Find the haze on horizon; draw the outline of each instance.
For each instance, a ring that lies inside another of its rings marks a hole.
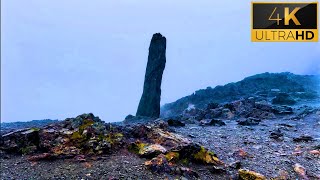
[[[160,1],[136,0],[119,1],[114,0],[104,1],[93,0],[89,1],[37,0],[20,1],[16,0],[3,0],[1,6],[1,122],[26,121],[37,119],[63,119],[69,117],[74,117],[80,114],[91,112],[98,116],[105,121],[122,121],[127,114],[135,114],[142,93],[144,76],[147,60],[149,44],[153,33],[160,32],[167,38],[167,62],[162,84],[162,97],[161,104],[172,102],[199,89],[238,81],[248,76],[265,72],[290,72],[298,74],[320,74],[320,43],[250,43],[250,0],[236,2],[231,0],[217,2],[209,0],[193,1],[174,1],[164,0]]]

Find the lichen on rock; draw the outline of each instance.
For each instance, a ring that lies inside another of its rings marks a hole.
[[[218,158],[215,153],[214,153],[210,151],[209,151],[202,146],[201,146],[199,151],[197,153],[193,154],[194,159],[197,161],[202,162],[200,163],[211,164],[219,165],[223,164]]]
[[[239,169],[238,174],[239,172],[239,179],[242,180],[266,180],[266,177],[263,175],[256,172],[244,169]]]

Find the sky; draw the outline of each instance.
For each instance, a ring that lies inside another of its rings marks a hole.
[[[167,38],[167,62],[163,77],[162,88],[161,104],[169,103],[190,94],[199,89],[234,82],[258,73],[269,72],[282,72],[287,71],[299,74],[320,74],[320,43],[252,43],[250,39],[250,12],[251,0],[236,1],[232,0],[217,1],[207,0],[196,1],[192,0],[106,0],[30,0],[26,1],[16,0],[1,0],[1,122],[24,121],[39,119],[63,119],[91,112],[106,122],[123,120],[126,115],[135,114],[142,92],[149,45],[153,33],[159,32]]]

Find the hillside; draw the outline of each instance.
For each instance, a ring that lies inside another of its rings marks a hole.
[[[223,103],[244,98],[253,97],[275,103],[292,105],[296,103],[307,101],[314,101],[318,99],[320,94],[320,77],[313,75],[298,75],[287,72],[282,73],[263,73],[248,77],[238,82],[227,84],[223,86],[217,86],[214,88],[209,87],[205,89],[201,89],[190,95],[177,100],[177,101],[164,105],[161,109],[161,116],[166,117],[176,115],[181,113],[191,105],[198,108],[204,108],[209,103],[215,102],[216,103]],[[284,99],[287,101],[282,101]]]

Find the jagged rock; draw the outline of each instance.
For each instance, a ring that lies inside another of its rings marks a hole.
[[[211,103],[207,104],[207,110],[214,109],[219,107],[219,103]]]
[[[290,96],[290,95],[286,93],[280,93],[273,99],[272,100],[272,104],[288,105],[293,105],[297,102],[291,97]]]
[[[200,176],[199,175],[197,172],[189,168],[183,167],[178,167],[180,168],[176,168],[175,173],[175,174],[182,175],[182,177],[185,177],[185,179],[199,179]]]
[[[199,177],[198,173],[188,168],[184,167],[179,167],[176,165],[168,161],[165,155],[161,154],[156,157],[155,157],[150,160],[145,162],[145,164],[152,172],[161,173],[168,173],[176,175],[179,175],[183,177],[192,178],[199,178]]]
[[[63,121],[63,128],[72,129],[80,128],[81,125],[85,125],[85,123],[94,124],[96,123],[96,125],[101,124],[103,123],[99,117],[95,117],[92,113],[87,113],[89,114],[84,114],[80,115],[75,118],[68,118]]]
[[[23,129],[19,130],[6,134],[1,137],[0,146],[1,150],[11,153],[15,153],[15,152],[23,154],[28,154],[36,152],[39,145],[39,129],[37,128],[26,128],[28,129]]]
[[[316,149],[320,150],[320,144],[313,146],[314,149]]]
[[[291,124],[281,123],[277,125],[288,128],[293,128],[295,126]]]
[[[211,119],[212,118],[218,118],[222,116],[222,108],[218,108],[214,109],[210,109],[206,115],[205,114],[205,118]]]
[[[269,104],[265,101],[261,101],[263,102],[255,102],[255,103],[254,107],[260,110],[271,112],[273,108],[272,109],[272,105]]]
[[[167,153],[174,152],[178,154],[180,160],[184,159],[188,159],[188,161],[192,161],[197,162],[204,164],[214,164],[218,165],[222,163],[214,153],[197,144],[194,143],[190,140],[180,135],[171,132],[165,131],[159,128],[143,125],[138,125],[133,127],[128,134],[135,138],[138,138],[138,142],[134,142],[129,146],[129,150],[137,153],[138,154],[146,147],[151,144],[157,144],[166,149]]]
[[[294,142],[304,142],[302,141],[306,142],[313,141],[314,140],[312,136],[304,135],[302,135],[302,136],[294,138],[293,139]]]
[[[311,154],[316,155],[320,155],[320,151],[318,150],[312,150],[308,152]]]
[[[299,118],[303,118],[313,113],[317,114],[317,109],[313,108],[314,107],[305,106],[304,107],[300,107],[298,113],[297,117]]]
[[[47,153],[44,153],[42,154],[31,156],[27,159],[30,161],[34,161],[45,160],[50,160],[54,158],[51,154]]]
[[[196,138],[196,136],[191,134],[189,134],[188,137],[192,138]]]
[[[184,125],[186,124],[178,120],[170,119],[167,121],[169,126],[180,127],[186,126]]]
[[[301,179],[308,180],[309,179],[306,174],[306,169],[301,165],[297,163],[293,166],[295,172],[299,175]]]
[[[161,154],[156,157],[150,160],[145,162],[145,164],[152,172],[163,173],[171,173],[173,171],[172,164],[169,164],[166,158],[163,154]]]
[[[239,169],[238,174],[239,172],[239,179],[242,180],[266,180],[266,177],[256,172],[244,169]]]
[[[222,112],[221,117],[227,119],[231,119],[235,117],[235,116],[229,108],[225,108],[221,110],[223,111]]]
[[[170,116],[180,114],[191,104],[198,108],[206,108],[208,102],[218,102],[218,103],[234,101],[242,98],[253,97],[247,100],[260,101],[264,100],[269,102],[270,98],[276,97],[279,93],[285,93],[289,94],[295,100],[302,102],[305,100],[310,100],[319,101],[319,76],[300,75],[296,75],[291,73],[262,73],[264,74],[259,74],[246,78],[241,81],[227,84],[223,86],[216,86],[215,88],[211,88],[201,89],[190,95],[182,98],[172,103],[166,104],[162,107],[161,114]],[[270,91],[273,89],[279,89],[281,92],[275,91]]]
[[[73,157],[82,153],[87,154],[94,154],[109,153],[113,150],[119,148],[123,145],[122,138],[123,140],[123,134],[119,133],[117,128],[113,127],[108,129],[102,121],[91,113],[79,115],[75,118],[68,118],[64,121],[49,125],[41,129],[34,128],[21,130],[2,136],[2,143],[0,148],[8,152],[27,154],[34,152],[38,152],[49,153],[51,157],[64,158]]]
[[[200,123],[200,125],[211,126],[221,126],[226,125],[222,120],[212,119],[204,119],[206,120],[201,120]]]
[[[165,148],[162,146],[158,144],[153,144],[145,146],[144,147],[140,149],[139,154],[143,157],[154,157],[160,154],[163,154],[167,152],[166,148]]]
[[[216,125],[221,126],[226,125],[222,120],[212,119],[209,124],[210,125],[211,125],[218,126]]]
[[[3,137],[2,140],[7,140],[7,144],[9,143],[18,144],[16,150],[13,152],[21,153],[21,149],[32,146],[38,154],[29,157],[30,161],[50,160],[58,158],[73,158],[80,162],[86,161],[86,156],[93,156],[115,152],[121,148],[126,148],[132,152],[134,152],[143,157],[151,159],[146,165],[156,172],[168,172],[186,177],[198,177],[197,173],[187,168],[176,166],[176,164],[181,164],[198,163],[206,165],[214,165],[216,166],[224,164],[218,158],[216,154],[184,137],[180,135],[166,130],[167,123],[161,119],[145,124],[130,124],[123,126],[119,126],[112,124],[105,124],[98,118],[91,114],[84,114],[73,118],[69,118],[64,121],[59,122],[40,129],[26,129],[15,132]],[[20,139],[25,139],[24,144],[18,145]],[[38,143],[32,144],[35,138],[38,138]],[[34,138],[29,140],[29,136]],[[1,147],[3,150],[3,143]]]
[[[136,116],[134,116],[130,114],[126,116],[125,119],[126,120],[130,120],[134,118]]]
[[[230,164],[229,167],[236,169],[240,169],[241,167],[241,161],[237,160],[239,161],[236,161]]]
[[[200,148],[201,149],[196,152],[197,153],[192,154],[195,161],[205,164],[208,164],[219,165],[223,164],[223,162],[219,160],[217,156],[212,152],[208,151],[208,150],[201,146]]]
[[[136,115],[138,116],[155,117],[159,117],[160,113],[160,107],[161,85],[162,77],[166,62],[166,38],[159,33],[153,35],[150,45],[149,52],[148,61],[146,71],[144,84],[143,93],[139,103],[138,109]]]
[[[216,166],[213,166],[209,169],[211,173],[216,174],[226,173],[227,172],[225,168]]]
[[[288,106],[273,106],[272,112],[278,115],[286,115],[293,114],[293,108]]]
[[[168,152],[165,156],[168,161],[173,162],[177,162],[178,161],[180,156],[178,152]]]
[[[283,140],[283,134],[280,129],[278,129],[274,130],[272,133],[271,131],[270,138],[279,140]]]
[[[238,120],[238,123],[239,125],[248,126],[258,125],[261,120],[255,118],[249,117],[251,118],[243,119]]]

